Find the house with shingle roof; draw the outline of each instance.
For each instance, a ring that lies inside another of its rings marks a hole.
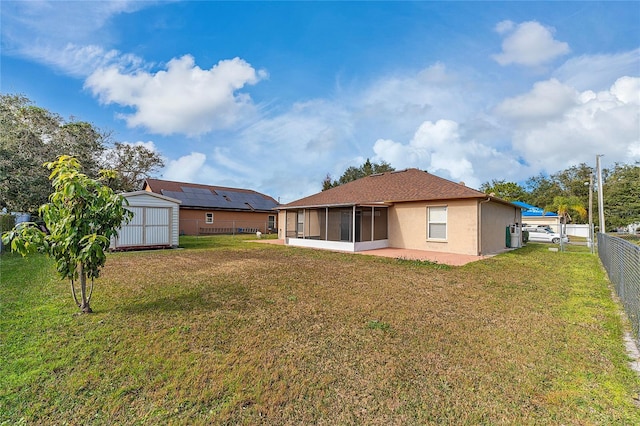
[[[288,245],[321,248],[354,252],[388,247],[476,255],[483,255],[501,252],[508,248],[508,233],[512,224],[518,229],[522,219],[520,207],[501,199],[417,169],[402,170],[371,175],[277,207],[279,211],[279,236]]]
[[[172,181],[156,179],[146,179],[142,190],[148,191],[181,201],[180,207],[179,226],[181,235],[198,235],[221,234],[252,233],[260,232],[265,233],[275,232],[277,225],[277,213],[274,209],[279,203],[271,197],[252,190]]]

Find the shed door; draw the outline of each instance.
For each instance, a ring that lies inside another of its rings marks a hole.
[[[125,226],[120,229],[118,239],[118,246],[132,246],[141,245],[143,241],[144,229],[143,227],[144,223],[144,207],[132,207],[130,206],[126,208],[132,212],[133,212],[133,216],[130,222]]]
[[[162,207],[139,207],[129,206],[126,208],[134,213],[132,220],[127,225],[122,227],[119,234],[117,247],[156,245],[170,245],[170,219],[171,209]]]
[[[170,208],[145,207],[145,229],[144,227],[145,238],[144,245],[170,245]]]

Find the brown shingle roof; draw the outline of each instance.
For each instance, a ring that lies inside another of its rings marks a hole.
[[[313,195],[292,202],[279,207],[284,208],[322,206],[385,203],[392,203],[412,201],[422,201],[488,198],[486,194],[463,185],[447,180],[417,169],[407,169],[368,176]]]

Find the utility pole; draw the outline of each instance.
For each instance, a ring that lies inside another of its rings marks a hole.
[[[603,187],[601,166],[600,161],[600,157],[605,155],[596,155],[596,161],[597,175],[598,183],[597,181],[598,189],[598,200],[599,216],[600,232],[606,233],[605,219],[604,217],[603,194]]]
[[[593,221],[593,183],[594,185],[593,178],[593,173],[590,173],[589,178],[589,242],[590,248],[592,255],[594,252],[594,242]]]

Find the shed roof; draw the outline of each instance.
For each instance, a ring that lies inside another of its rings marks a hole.
[[[128,199],[138,197],[148,196],[177,204],[181,204],[180,200],[163,195],[148,191],[138,190],[140,191],[127,192],[120,194]]]
[[[484,199],[489,198],[507,204],[511,204],[496,197],[491,197],[484,193],[468,187],[414,168],[371,175],[289,203],[281,206],[282,209],[306,207],[312,207],[348,205],[388,204],[401,202],[464,199]]]
[[[156,179],[146,179],[144,186],[145,190],[165,196],[177,199],[182,202],[181,207],[198,209],[196,208],[201,208],[227,210],[258,211],[271,211],[279,204],[271,197],[252,190],[172,181]]]

